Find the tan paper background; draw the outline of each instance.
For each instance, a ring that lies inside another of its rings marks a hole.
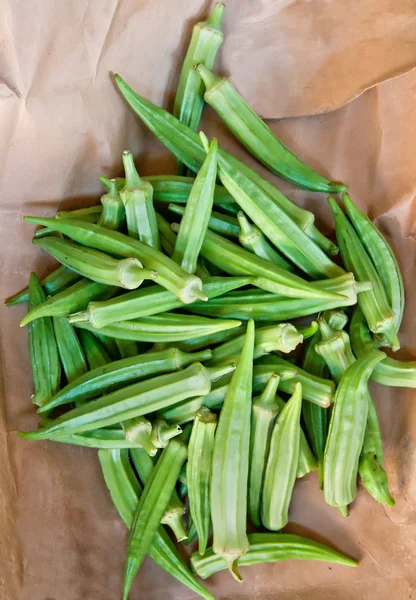
[[[26,285],[31,268],[45,275],[54,263],[31,245],[32,227],[22,222],[23,214],[52,214],[59,206],[74,207],[95,203],[101,190],[96,176],[119,174],[121,150],[128,147],[136,153],[141,173],[162,173],[175,167],[171,157],[138,122],[119,97],[107,73],[118,70],[134,88],[153,101],[167,106],[171,100],[191,24],[206,13],[211,3],[198,0],[119,0],[83,0],[24,2],[8,0],[0,14],[2,41],[0,52],[0,229],[2,254],[1,297],[5,297]],[[405,278],[407,302],[401,335],[403,359],[416,354],[415,299],[416,164],[415,53],[416,8],[411,0],[315,1],[229,0],[225,17],[226,41],[218,61],[220,71],[233,74],[235,85],[264,117],[316,114],[338,107],[372,87],[350,103],[329,114],[270,122],[278,137],[312,166],[334,178],[348,182],[354,199],[373,216],[394,247]],[[95,451],[44,442],[30,442],[17,438],[15,430],[33,428],[37,423],[30,400],[32,389],[26,332],[17,326],[26,308],[0,308],[1,421],[0,434],[0,600],[112,600],[120,597],[127,534],[105,490]],[[290,529],[323,540],[362,561],[356,570],[316,563],[291,562],[246,569],[244,586],[233,582],[225,572],[213,578],[208,585],[218,599],[344,600],[409,599],[416,582],[416,392],[373,385],[372,390],[379,411],[385,444],[386,466],[397,503],[393,509],[384,509],[360,490],[347,520],[325,505],[314,473],[297,483],[291,513]],[[146,559],[131,595],[132,600],[189,600],[195,596]],[[289,197],[314,209],[325,232],[333,225],[323,195],[307,193],[270,176]],[[255,164],[227,134],[210,108],[206,110],[202,127],[209,135],[215,131],[222,145]],[[408,71],[403,75],[374,87],[377,83]]]

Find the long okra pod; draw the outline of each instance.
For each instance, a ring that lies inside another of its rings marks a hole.
[[[211,505],[213,529],[213,551],[225,559],[231,573],[237,580],[241,580],[237,564],[238,557],[248,552],[249,544],[246,531],[247,499],[247,488],[249,464],[249,451],[253,362],[253,354],[255,334],[254,321],[249,321],[247,329],[245,343],[240,356],[237,367],[232,377],[221,411],[215,439],[212,467],[211,496]]]
[[[220,213],[214,210],[211,213],[208,220],[208,228],[217,233],[231,237],[238,238],[240,230],[240,227],[237,219],[231,216]],[[186,207],[175,204],[169,204],[169,210],[175,213],[183,216],[185,213]]]
[[[69,267],[79,274],[91,280],[110,286],[118,286],[127,289],[134,289],[140,286],[144,279],[157,280],[157,272],[149,269],[144,269],[140,261],[136,258],[128,258],[121,260],[115,259],[102,252],[53,236],[49,236],[38,240],[32,240],[35,245],[47,251],[64,265]]]
[[[374,367],[385,357],[384,353],[377,350],[358,359],[350,365],[341,378],[335,394],[334,407],[329,428],[324,457],[324,494],[326,502],[333,506],[346,506],[353,501],[356,492],[358,464],[363,444],[368,414],[368,380]]]
[[[32,401],[39,406],[43,405],[54,396],[59,389],[61,378],[61,368],[58,351],[52,319],[48,317],[44,317],[30,324],[29,329],[29,350],[34,383],[34,393]],[[34,310],[45,302],[46,295],[36,274],[31,272],[29,287],[29,311]]]
[[[172,259],[179,264],[187,273],[195,273],[197,261],[208,225],[210,215],[212,208],[215,182],[217,173],[217,140],[214,138],[211,143],[205,159],[197,175],[185,209],[185,213],[181,221],[177,235]]]
[[[261,519],[266,528],[277,531],[283,528],[288,522],[288,513],[298,466],[300,439],[300,419],[302,400],[302,385],[297,382],[293,395],[278,416],[271,435],[270,447],[265,470],[262,494],[262,510]]]
[[[187,455],[187,446],[174,438],[164,450],[153,471],[151,476],[145,486],[137,507],[131,526],[128,544],[123,593],[123,600],[127,600],[132,583],[152,543],[152,539],[158,528],[164,511],[176,484],[179,473]]]
[[[261,118],[257,115],[238,93],[228,78],[221,78],[214,75],[207,66],[202,64],[195,67],[204,82],[206,89],[204,97],[205,101],[212,106],[235,136],[255,157],[272,171],[301,187],[314,191],[329,192],[338,192],[343,191],[348,187],[340,183],[330,181],[316,172],[300,160],[282,144]]]
[[[383,285],[377,272],[360,239],[346,217],[333,199],[328,199],[334,216],[336,232],[343,260],[349,270],[353,272],[358,281],[372,281],[372,290],[364,292],[358,297],[358,302],[364,314],[371,331],[383,334],[393,349],[397,350],[400,346],[394,324],[395,315],[389,305]]]
[[[215,431],[217,424],[217,416],[205,407],[201,407],[195,417],[188,446],[188,459],[186,465],[186,475],[190,512],[199,540],[199,554],[204,555],[207,545],[210,527],[210,485]]]
[[[273,374],[270,378],[263,392],[260,396],[253,398],[251,414],[250,457],[248,493],[248,515],[253,524],[257,527],[261,526],[260,514],[262,486],[269,444],[270,432],[275,418],[279,410],[275,397],[279,382],[279,376]]]
[[[65,317],[54,317],[53,320],[54,331],[62,366],[68,383],[75,381],[79,377],[86,373],[88,370],[86,358],[80,342],[74,329],[68,322]]]
[[[395,327],[397,332],[399,330],[404,310],[404,286],[402,277],[397,260],[391,248],[382,234],[372,221],[365,215],[361,213],[348,194],[343,194],[343,202],[351,221],[373,262],[385,290],[388,302],[395,315]]]
[[[79,275],[73,271],[62,265],[40,281],[41,284],[47,296],[52,296],[68,287],[80,279]],[[4,305],[9,306],[29,301],[29,288],[25,288],[25,289],[6,300]]]
[[[124,151],[122,156],[126,177],[124,186],[120,192],[120,196],[125,208],[127,227],[130,237],[137,238],[142,242],[157,249],[160,249],[159,235],[155,211],[153,203],[153,189],[150,183],[142,180],[137,171],[134,162],[132,154],[128,151]]]
[[[64,443],[84,447],[100,449],[106,449],[141,448],[142,446],[139,439],[131,440],[127,439],[122,428],[112,429],[104,428],[81,433],[64,435],[53,437],[53,442]],[[155,453],[156,449],[152,446],[149,448]]]
[[[234,370],[234,365],[228,365],[221,367],[206,369],[199,363],[195,363],[182,371],[153,377],[120,389],[73,409],[49,422],[47,427],[26,433],[21,432],[20,435],[29,439],[47,439],[54,435],[73,433],[77,433],[115,424],[128,419],[148,414],[167,407],[190,397],[204,395],[210,391],[212,380]]]
[[[100,450],[98,454],[105,481],[111,497],[118,512],[129,530],[142,492],[142,489],[129,462],[128,453],[118,450],[111,451]],[[185,564],[175,546],[161,525],[154,536],[149,551],[149,556],[170,575],[207,600],[213,600],[213,596],[196,580]]]
[[[202,282],[198,277],[185,273],[176,263],[156,249],[149,246],[118,232],[110,230],[95,224],[86,224],[73,219],[64,219],[60,220],[31,217],[25,217],[27,221],[53,227],[57,231],[63,233],[73,240],[86,246],[105,251],[116,256],[137,258],[143,263],[145,267],[158,273],[158,284],[168,289],[184,303],[190,303],[197,299],[205,300],[206,296],[202,293]]]
[[[118,190],[117,189],[117,183],[115,179],[111,179],[110,182],[110,188],[107,193],[101,197],[101,202],[103,209],[98,222],[99,225],[110,229],[119,230],[123,224],[125,219],[125,209]]]
[[[293,534],[251,533],[248,537],[250,545],[249,551],[238,559],[239,566],[248,566],[291,559],[314,560],[332,562],[351,567],[357,566],[357,562],[323,544]],[[191,557],[191,564],[194,571],[203,579],[207,578],[217,572],[227,568],[226,562],[214,552],[210,547],[202,558],[196,551]]]
[[[221,23],[225,5],[218,1],[207,20],[198,23],[194,26],[190,43],[183,63],[174,104],[173,113],[180,121],[195,131],[197,131],[204,103],[204,85],[200,78],[193,68],[195,64],[202,63],[212,69],[218,51],[223,41],[223,34],[221,30]]]
[[[111,358],[107,351],[100,341],[95,335],[88,331],[79,329],[78,334],[90,371],[92,371],[106,364],[111,362]]]

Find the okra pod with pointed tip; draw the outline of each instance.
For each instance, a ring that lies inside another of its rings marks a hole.
[[[99,225],[110,229],[119,230],[123,224],[125,219],[125,209],[118,190],[117,189],[117,183],[115,179],[109,180],[110,188],[107,193],[101,197],[101,203],[103,208],[98,223]]]
[[[57,346],[62,366],[68,383],[71,383],[81,376],[88,372],[88,368],[86,358],[80,342],[74,329],[68,322],[65,317],[53,317],[53,324]]]

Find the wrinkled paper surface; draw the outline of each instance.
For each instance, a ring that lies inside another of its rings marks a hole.
[[[2,43],[0,53],[0,229],[2,245],[1,293],[2,299],[26,286],[31,269],[43,276],[53,268],[53,260],[31,245],[33,227],[21,221],[24,214],[51,215],[59,208],[74,208],[96,203],[102,190],[96,176],[121,174],[121,150],[132,149],[142,174],[174,172],[174,159],[138,121],[119,96],[108,73],[119,71],[134,89],[157,104],[170,107],[192,24],[205,16],[212,4],[198,0],[95,0],[23,2],[5,1],[0,17]],[[307,0],[228,0],[224,21],[226,40],[218,60],[218,71],[232,76],[236,87],[262,116],[272,118],[296,116],[300,118],[269,122],[281,140],[317,171],[348,183],[354,200],[371,215],[393,245],[405,279],[407,302],[401,333],[401,358],[416,358],[415,295],[416,170],[415,51],[416,9],[412,0],[329,0],[322,2]],[[18,329],[26,306],[0,310],[1,357],[0,490],[0,598],[6,600],[111,600],[120,598],[127,533],[113,506],[103,481],[95,451],[42,441],[34,442],[18,439],[16,430],[36,427],[26,329]],[[380,417],[386,455],[385,464],[397,506],[387,510],[368,496],[361,487],[347,520],[324,503],[315,472],[296,483],[288,530],[326,542],[361,561],[358,569],[300,561],[245,568],[243,586],[234,582],[226,572],[216,575],[207,584],[217,599],[344,600],[409,599],[416,582],[416,393],[412,390],[372,385],[372,392]],[[132,600],[189,600],[195,596],[146,558],[131,593]],[[303,191],[267,174],[293,200],[313,210],[324,232],[332,231],[332,220],[324,196]],[[217,134],[220,144],[252,164],[256,164],[227,133],[211,109],[206,108],[202,126],[208,135]]]

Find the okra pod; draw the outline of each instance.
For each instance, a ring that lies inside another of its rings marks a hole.
[[[61,378],[61,367],[52,319],[48,317],[44,317],[30,324],[29,329],[29,349],[34,385],[34,394],[32,398],[33,403],[40,406],[49,401],[59,390]],[[29,312],[35,310],[44,303],[46,299],[46,295],[36,274],[32,272],[30,276],[29,287]]]
[[[73,434],[52,436],[50,439],[55,442],[69,444],[84,447],[99,449],[105,449],[142,448],[140,440],[127,440],[122,428],[107,429],[99,429],[77,434]],[[153,448],[154,454],[157,450]]]
[[[277,531],[282,529],[288,522],[288,513],[298,466],[300,438],[300,418],[302,402],[302,385],[298,382],[295,387],[294,393],[278,416],[271,435],[270,446],[265,470],[262,494],[262,510],[261,519],[264,526],[269,529]]]
[[[247,502],[247,490],[249,463],[249,451],[253,362],[253,354],[255,334],[254,322],[249,320],[244,346],[240,355],[237,367],[231,379],[220,415],[215,439],[212,463],[211,504],[213,531],[213,551],[224,559],[233,577],[241,581],[237,562],[239,557],[248,551],[249,545],[246,530]]]
[[[78,209],[66,211],[65,210],[57,211],[56,216],[57,219],[62,219],[71,218],[78,219],[86,221],[93,216],[98,219],[102,213],[102,205],[94,205],[94,206]]]
[[[361,357],[351,364],[342,376],[336,391],[334,402],[334,408],[330,422],[324,457],[324,494],[326,502],[332,506],[346,506],[352,502],[356,493],[358,464],[363,444],[368,414],[368,380],[374,367],[386,356],[383,352],[376,350]]]
[[[134,443],[142,448],[151,456],[155,456],[157,452],[157,448],[153,443],[151,438],[152,428],[152,424],[144,416],[139,416],[122,422],[122,430],[124,431],[125,439],[131,443]]]
[[[106,364],[111,362],[112,359],[103,345],[95,335],[85,330],[79,329],[78,334],[90,371],[92,371]]]
[[[99,331],[95,330],[93,334],[102,344],[111,358],[112,362],[121,358],[118,348],[116,340],[100,333]]]
[[[41,284],[47,296],[52,296],[68,287],[80,279],[79,275],[73,271],[62,265],[55,270],[40,281]],[[9,306],[29,301],[29,288],[25,288],[25,289],[6,300],[4,305]]]
[[[340,330],[344,328],[348,322],[348,318],[345,312],[341,310],[332,309],[324,312],[324,317],[326,322],[332,329],[336,330]]]
[[[212,355],[210,350],[205,350],[191,354],[183,352],[175,348],[171,348],[166,350],[119,360],[97,367],[61,389],[42,409],[48,411],[60,405],[92,398],[147,377],[166,372],[174,372],[195,362],[208,360]]]
[[[131,526],[128,544],[123,593],[123,600],[127,600],[131,586],[139,568],[151,546],[152,540],[159,526],[164,511],[176,484],[179,473],[187,455],[187,447],[181,442],[174,438],[164,450],[143,490]]]
[[[221,28],[221,22],[225,5],[218,1],[207,20],[198,23],[194,26],[190,43],[183,63],[174,104],[173,113],[180,121],[196,131],[198,127],[204,103],[204,85],[200,78],[193,68],[196,63],[204,63],[210,70],[213,66],[216,56],[224,38]]]
[[[103,209],[100,215],[98,222],[99,225],[110,229],[119,230],[123,225],[125,218],[125,209],[118,190],[117,189],[117,183],[115,179],[111,179],[110,182],[110,188],[107,193],[101,197],[101,202]]]
[[[352,567],[357,566],[357,562],[323,544],[293,534],[271,533],[250,533],[248,537],[250,545],[249,551],[238,559],[239,566],[247,566],[293,559],[326,561]],[[221,556],[216,555],[210,547],[202,558],[197,552],[192,554],[191,559],[192,570],[204,580],[217,572],[227,568],[227,564]]]
[[[68,384],[74,381],[79,377],[86,373],[88,369],[86,358],[80,342],[74,329],[67,321],[65,317],[53,317],[53,323],[56,341],[61,362]]]
[[[324,359],[331,373],[331,375],[336,384],[339,384],[343,374],[347,369],[355,360],[351,347],[349,336],[344,330],[333,330],[326,322],[322,315],[318,320],[321,337],[320,341],[315,347],[316,352]]]
[[[128,339],[116,339],[117,348],[120,355],[122,359],[134,357],[141,353],[138,350],[138,345],[136,341]]]
[[[102,427],[115,424],[128,419],[148,414],[167,407],[190,397],[204,395],[210,391],[211,381],[234,369],[234,365],[206,369],[199,363],[195,363],[182,371],[158,376],[127,386],[73,409],[49,422],[47,427],[26,433],[21,432],[20,435],[29,439],[46,439],[52,434],[80,433]]]
[[[206,348],[213,347],[226,342],[237,337],[245,331],[246,327],[246,323],[242,323],[240,326],[233,329],[221,331],[211,335],[198,337],[175,344],[176,347],[186,352],[190,352]]]
[[[100,450],[98,454],[105,481],[114,504],[120,516],[125,523],[128,529],[130,529],[142,489],[129,462],[128,453],[118,450],[111,451]],[[149,556],[170,575],[207,600],[214,600],[212,595],[197,581],[187,567],[170,538],[161,525],[154,536],[149,551]]]
[[[217,424],[217,416],[203,405],[196,414],[188,447],[188,459],[186,465],[186,477],[188,492],[190,515],[195,526],[199,544],[199,553],[203,555],[206,549],[209,535],[211,515],[210,504],[210,484],[213,453],[215,432]]]
[[[231,216],[223,214],[213,210],[210,214],[208,222],[208,228],[217,233],[231,237],[238,238],[240,230],[238,220]],[[174,204],[169,204],[169,210],[179,215],[184,215],[186,208],[180,205]]]
[[[166,447],[171,439],[181,434],[182,430],[179,425],[171,425],[167,424],[164,420],[158,420],[153,423],[150,439],[156,448],[162,448]]]
[[[273,374],[270,378],[263,392],[260,396],[253,398],[251,413],[250,456],[249,465],[248,506],[248,514],[251,521],[257,528],[261,526],[260,516],[262,487],[271,430],[274,420],[279,410],[275,398],[280,379],[278,375]]]

